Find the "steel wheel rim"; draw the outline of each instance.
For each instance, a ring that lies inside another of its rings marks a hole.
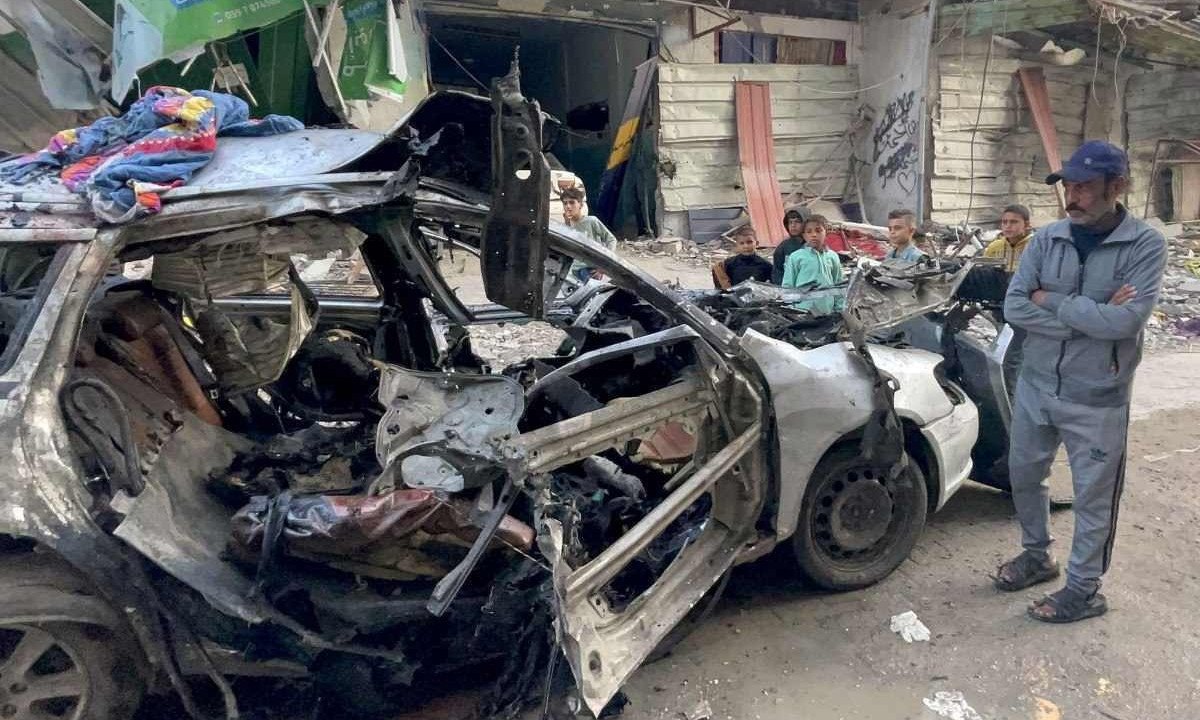
[[[845,469],[837,475],[825,478],[815,496],[812,511],[811,533],[816,547],[823,556],[835,563],[847,565],[861,565],[873,562],[883,555],[898,535],[906,504],[899,486],[899,480],[878,468],[854,466]],[[848,520],[837,515],[855,509],[854,498],[856,494],[861,501],[873,496],[879,500],[885,516],[866,520],[868,526],[861,534],[871,542],[861,543],[846,543],[850,547],[843,547],[846,535]]]
[[[0,625],[3,643],[0,647],[0,720],[77,720],[82,717],[88,703],[90,693],[86,673],[77,650],[47,631],[37,627],[24,625]]]

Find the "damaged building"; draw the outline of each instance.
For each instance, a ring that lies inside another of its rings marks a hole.
[[[843,286],[815,292],[749,282],[726,294],[674,289],[560,224],[553,192],[582,181],[595,210],[632,232],[693,234],[746,214],[769,242],[784,202],[819,200],[870,220],[899,204],[946,222],[989,223],[1002,201],[1028,199],[1042,218],[1054,213],[1054,195],[1032,182],[1092,127],[1127,136],[1157,181],[1135,186],[1159,213],[1191,213],[1185,164],[1155,109],[1162,75],[1187,88],[1188,41],[1152,49],[1146,33],[1191,28],[1176,9],[1125,2],[944,4],[803,2],[522,4],[471,1],[255,3],[253,18],[224,3],[221,31],[194,20],[224,0],[177,3],[59,1],[0,4],[15,101],[0,108],[6,149],[38,149],[56,129],[129,120],[129,93],[181,103],[200,98],[251,114],[206,137],[205,155],[184,179],[125,190],[145,211],[109,219],[90,186],[73,192],[63,175],[67,160],[99,163],[145,138],[119,137],[82,159],[50,153],[7,163],[0,187],[0,436],[11,450],[0,480],[0,716],[128,718],[144,696],[179,703],[178,716],[236,718],[251,699],[363,718],[419,708],[433,696],[474,690],[476,716],[508,719],[537,704],[561,718],[615,715],[628,677],[685,635],[720,596],[732,568],[778,550],[793,556],[796,574],[828,591],[861,588],[884,579],[907,558],[928,519],[970,478],[1005,489],[1009,390],[1002,366],[1007,335],[988,346],[964,331],[972,317],[997,306],[969,283],[973,263],[952,257],[860,267]],[[547,321],[567,338],[554,350],[493,367],[472,346],[472,323]],[[442,273],[450,258],[468,258],[487,302],[473,302]],[[1068,37],[1098,43],[1090,80]],[[821,293],[837,297],[845,312],[820,314],[804,307]],[[606,281],[579,284],[572,263],[598,269]],[[206,96],[171,85],[214,87]]]
[[[880,225],[889,208],[907,207],[940,224],[991,224],[1008,201],[1027,204],[1038,222],[1058,217],[1058,202],[1039,180],[1084,137],[1108,139],[1129,149],[1135,177],[1126,205],[1168,218],[1191,219],[1197,212],[1185,186],[1194,118],[1178,108],[1164,114],[1162,88],[1192,88],[1198,38],[1194,3],[1117,0],[997,0],[993,2],[781,2],[741,0],[728,4],[674,2],[545,3],[521,8],[485,0],[288,2],[239,11],[228,0],[205,0],[155,15],[151,0],[59,0],[38,5],[14,0],[0,15],[0,54],[8,96],[18,99],[0,115],[0,146],[12,152],[38,149],[49,134],[128,104],[136,85],[210,86],[245,96],[260,114],[280,112],[313,124],[342,121],[377,132],[388,132],[434,90],[485,93],[519,47],[527,94],[562,122],[548,150],[556,188],[586,186],[592,211],[624,237],[677,236],[705,242],[747,217],[767,245],[783,234],[776,217],[785,205],[816,203],[825,213]]]

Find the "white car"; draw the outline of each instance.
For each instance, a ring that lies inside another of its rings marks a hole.
[[[312,677],[313,702],[364,715],[386,714],[463,672],[497,679],[482,714],[503,714],[540,695],[555,668],[570,668],[581,702],[597,714],[731,568],[789,543],[802,573],[826,589],[850,589],[879,581],[905,560],[927,520],[971,474],[978,408],[940,368],[942,355],[897,345],[885,333],[946,301],[962,272],[924,265],[859,274],[849,286],[845,316],[809,317],[761,286],[690,299],[550,219],[538,114],[509,92],[493,155],[471,126],[459,135],[465,158],[406,155],[387,139],[352,130],[309,130],[271,138],[223,138],[214,162],[183,188],[165,194],[162,213],[122,226],[95,226],[74,195],[43,188],[36,204],[19,199],[29,188],[6,188],[12,209],[0,210],[0,433],[10,451],[0,477],[0,694],[20,718],[41,717],[40,699],[16,691],[39,659],[55,651],[58,698],[82,718],[127,718],[147,687],[174,688],[193,709],[187,675],[204,674],[220,687],[230,713],[239,699],[227,679],[235,676]],[[571,336],[560,352],[493,373],[472,353],[466,326],[542,316]],[[367,262],[374,292],[347,297],[306,286],[289,258],[357,247]],[[478,253],[492,307],[465,307],[437,271],[434,236]],[[573,258],[600,269],[608,279],[564,303],[553,300]],[[487,102],[455,97],[439,116],[485,121]],[[131,281],[107,272],[115,264],[150,260],[150,277]]]

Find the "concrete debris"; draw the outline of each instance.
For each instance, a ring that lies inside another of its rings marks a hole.
[[[960,691],[938,691],[932,700],[927,698],[923,699],[923,705],[941,717],[950,720],[984,720],[982,716],[969,705]]]
[[[496,368],[503,368],[531,357],[540,357],[551,356],[567,336],[562,330],[545,323],[536,322],[521,324],[473,325],[469,331],[473,349],[481,359]]]
[[[717,261],[723,260],[732,254],[732,243],[723,239],[718,239],[704,246],[700,246],[688,239],[667,237],[658,239],[641,238],[621,243],[622,254],[627,257],[657,257],[668,256],[685,263],[706,267]]]
[[[1034,720],[1061,720],[1062,714],[1058,706],[1052,701],[1039,697],[1035,697],[1035,711]]]
[[[914,611],[910,610],[891,617],[890,627],[891,631],[897,633],[908,643],[929,641],[931,636],[928,628],[918,618]]]
[[[679,712],[677,716],[678,720],[712,720],[713,716],[713,712],[709,703],[707,700],[701,699],[689,710]]]
[[[1048,40],[1044,46],[1039,51],[1042,57],[1053,64],[1066,66],[1078,64],[1086,58],[1086,52],[1079,48],[1074,48],[1070,50],[1065,50],[1052,40]]]

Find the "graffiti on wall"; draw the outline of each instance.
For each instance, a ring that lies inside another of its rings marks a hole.
[[[895,182],[904,192],[912,192],[916,189],[918,152],[916,144],[918,127],[918,121],[914,111],[916,102],[915,91],[909,91],[892,100],[873,130],[873,162],[884,188],[891,182]]]

